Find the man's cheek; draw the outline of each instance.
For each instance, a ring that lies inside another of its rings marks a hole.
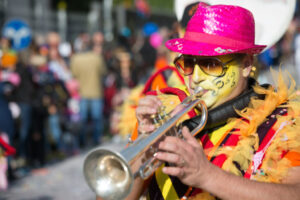
[[[224,77],[224,83],[223,87],[225,88],[229,88],[232,89],[236,86],[238,78],[237,77],[237,73],[234,71],[230,72],[227,76]]]
[[[230,87],[233,88],[235,87],[237,83],[237,78],[238,80],[237,75],[238,74],[234,71],[232,71],[230,75],[231,82]]]
[[[215,84],[215,85],[218,89],[222,89],[223,88],[225,84],[223,80],[218,80]]]

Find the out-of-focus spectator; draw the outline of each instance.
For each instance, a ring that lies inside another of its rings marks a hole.
[[[68,68],[64,60],[59,54],[58,49],[55,49],[53,48],[49,50],[49,59],[48,66],[50,71],[54,73],[55,76],[60,80],[64,82],[70,80],[71,78],[71,73]]]
[[[18,63],[16,69],[16,71],[20,77],[21,81],[19,86],[18,86],[14,92],[14,100],[17,102],[21,112],[20,111],[19,136],[19,146],[18,150],[21,157],[23,159],[28,162],[29,155],[28,152],[28,137],[32,122],[32,100],[35,96],[35,85],[33,80],[33,76],[31,68],[22,63]]]
[[[297,30],[297,24],[295,18],[290,24],[288,28],[281,41],[282,58],[282,61],[286,61],[287,59],[291,59],[293,55],[294,51],[294,46],[293,46],[295,34]]]
[[[0,131],[8,134],[10,141],[12,141],[14,134],[14,123],[11,111],[9,108],[9,103],[7,99],[7,95],[11,95],[13,88],[13,86],[9,82],[0,80],[0,111],[1,109],[0,116]]]
[[[8,182],[7,171],[9,166],[8,165],[8,159],[5,157],[8,156],[13,155],[17,152],[16,151],[11,145],[9,145],[10,142],[8,137],[6,133],[2,132],[0,132],[0,191],[2,190],[6,190],[8,187]]]
[[[93,35],[93,46],[102,46],[104,41],[104,37],[102,33],[100,32],[95,32]]]
[[[115,69],[116,67],[115,78],[115,93],[111,101],[112,111],[111,115],[110,116],[110,132],[114,135],[118,134],[120,133],[119,129],[118,124],[120,120],[121,109],[122,105],[124,102],[128,97],[131,91],[131,89],[135,87],[137,82],[137,78],[135,73],[134,68],[133,60],[131,55],[126,49],[122,48],[118,48],[115,53],[116,60]],[[112,77],[108,78],[112,79]],[[108,89],[111,90],[111,88]]]
[[[82,33],[75,39],[74,43],[73,47],[74,46],[75,53],[86,51],[88,49],[90,41],[90,38],[88,34],[84,32]]]
[[[82,124],[82,130],[80,134],[80,144],[85,146],[85,137],[89,113],[91,114],[91,118],[93,123],[93,141],[95,145],[101,143],[101,139],[103,128],[103,94],[102,77],[106,72],[106,66],[101,54],[100,55],[99,47],[93,46],[93,50],[81,53],[75,54],[71,59],[71,70],[74,76],[79,82],[79,91],[81,99],[80,102],[80,117]]]
[[[54,32],[50,32],[49,34],[48,32],[47,39],[47,44],[49,45],[49,49],[53,49],[51,48],[57,49],[60,43],[60,37],[58,33]]]
[[[9,107],[9,103],[8,98],[12,93],[16,85],[16,84],[10,81],[9,74],[4,75],[2,70],[0,68],[0,119],[0,133],[3,133],[4,135],[8,135],[8,137],[7,141],[9,141],[12,143],[14,136],[15,131],[13,118],[12,113]],[[7,162],[8,168],[8,174],[10,180],[13,175],[13,171],[11,165],[11,157],[8,157],[8,164]],[[2,167],[6,167],[3,164]],[[6,185],[7,187],[7,182]]]
[[[61,122],[64,117],[64,111],[67,104],[68,97],[69,95],[65,86],[65,83],[71,79],[71,73],[64,58],[60,55],[59,51],[59,47],[61,47],[60,43],[60,36],[54,32],[48,35],[49,56],[48,66],[49,70],[53,73],[55,77],[55,82],[53,86],[52,84],[53,91],[51,95],[51,102],[48,108],[49,117],[48,118],[48,124],[50,133],[53,139],[58,150],[61,152],[63,148],[62,138],[63,132]]]

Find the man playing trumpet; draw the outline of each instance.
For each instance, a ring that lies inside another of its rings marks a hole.
[[[184,37],[167,41],[166,46],[171,50],[181,54],[174,60],[175,67],[184,75],[186,88],[182,90],[192,96],[195,90],[203,89],[204,93],[200,98],[204,101],[210,111],[217,110],[229,105],[234,109],[236,99],[240,98],[253,88],[255,92],[264,96],[263,98],[252,98],[250,104],[238,112],[239,117],[213,122],[210,126],[193,137],[187,127],[182,128],[184,140],[176,137],[166,137],[164,141],[160,142],[158,147],[160,151],[154,155],[157,159],[166,162],[155,172],[150,180],[146,181],[136,179],[133,190],[128,199],[136,199],[145,192],[149,199],[273,199],[300,199],[300,110],[299,101],[293,87],[287,88],[282,75],[279,76],[277,90],[271,87],[265,88],[254,83],[249,77],[251,71],[254,55],[260,53],[266,46],[254,44],[255,32],[255,24],[251,12],[238,6],[215,5],[209,6],[203,3],[199,3],[197,10],[189,22]],[[139,133],[150,133],[156,129],[151,116],[157,113],[161,106],[170,107],[172,103],[166,95],[150,95],[140,100],[136,111]]]

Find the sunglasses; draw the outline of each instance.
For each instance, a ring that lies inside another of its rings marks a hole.
[[[218,77],[224,76],[225,73],[228,68],[229,67],[225,66],[236,59],[234,58],[224,63],[219,59],[214,57],[210,58],[206,58],[193,56],[180,55],[174,60],[174,64],[179,71],[181,73],[185,75],[185,76],[190,75],[193,73],[195,65],[198,65],[200,68],[205,74],[213,76]]]

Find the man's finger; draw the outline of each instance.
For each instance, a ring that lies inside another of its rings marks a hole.
[[[154,131],[156,127],[154,126],[156,125],[150,124],[139,124],[138,128],[138,132],[141,133],[150,133]]]
[[[162,171],[166,174],[173,176],[182,177],[184,177],[185,173],[184,168],[179,167],[175,167],[171,166],[173,167],[163,167]]]
[[[154,155],[155,157],[155,158],[159,159],[159,160],[167,162],[177,164],[175,165],[180,166],[184,161],[184,159],[180,155],[172,153],[166,152],[158,152]]]
[[[158,97],[151,95],[148,96],[144,98],[140,99],[138,105],[141,106],[147,106],[158,107],[162,106],[162,104]]]
[[[185,126],[184,128],[183,126],[182,132],[183,136],[186,141],[187,142],[192,145],[194,146],[198,146],[199,144],[199,142],[194,138],[196,137],[192,136],[188,128]]]
[[[170,152],[174,152],[178,153],[178,152],[180,149],[180,139],[175,137],[169,136],[170,137],[166,137],[165,140],[159,143],[158,148],[161,150]]]
[[[157,113],[157,109],[150,107],[144,106],[140,106],[136,108],[136,114],[139,120],[139,118],[143,118],[140,116],[149,115],[155,114]]]

